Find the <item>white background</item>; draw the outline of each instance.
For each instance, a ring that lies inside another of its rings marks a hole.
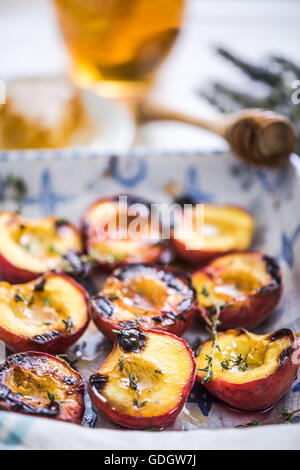
[[[155,99],[196,114],[204,115],[212,112],[209,106],[196,95],[195,90],[205,86],[211,78],[245,86],[251,86],[240,73],[216,56],[213,49],[215,45],[224,45],[248,59],[258,59],[262,61],[267,54],[283,54],[300,61],[300,0],[188,0],[184,29],[172,53],[159,72],[156,88],[153,93]],[[0,80],[20,75],[47,74],[61,73],[68,70],[68,57],[63,45],[55,20],[50,0],[0,0]],[[210,134],[181,124],[154,123],[143,127],[138,134],[137,143],[154,147],[211,149],[224,146],[223,142]]]

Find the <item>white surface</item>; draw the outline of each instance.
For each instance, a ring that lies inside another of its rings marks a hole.
[[[216,431],[203,430],[184,432],[143,432],[143,440],[140,432],[114,431],[106,429],[106,431],[85,429],[79,426],[62,423],[35,417],[33,424],[20,445],[13,448],[40,450],[52,449],[59,450],[63,449],[94,450],[104,449],[109,450],[132,450],[151,449],[160,450],[164,449],[183,450],[242,450],[246,449],[253,450],[299,450],[300,434],[300,426],[293,426],[291,433],[291,425],[286,425],[251,428],[244,430],[229,429]],[[11,412],[10,418],[5,421],[4,428],[1,432],[0,438],[4,437],[20,423],[20,416]],[[30,421],[28,417],[24,416],[22,421]],[[266,432],[269,438],[266,445]]]
[[[94,128],[88,146],[93,149],[109,153],[121,153],[129,149],[134,139],[136,132],[135,122],[128,109],[123,104],[116,101],[106,99],[95,95],[94,93],[84,90],[82,93],[88,114],[93,122]]]
[[[185,27],[172,53],[159,72],[156,89],[153,93],[154,98],[196,114],[212,113],[211,107],[197,97],[195,91],[204,87],[209,80],[215,79],[233,82],[240,86],[241,82],[247,85],[247,80],[237,71],[215,55],[213,49],[214,45],[224,45],[248,58],[261,59],[267,54],[281,53],[300,61],[299,47],[300,39],[300,0],[188,0]],[[0,0],[0,79],[19,75],[64,73],[68,68],[68,59],[57,28],[50,0]],[[224,148],[223,140],[206,132],[181,124],[171,123],[153,123],[143,127],[139,132],[136,143],[142,145],[148,145],[158,148],[196,148],[204,150],[215,148]]]

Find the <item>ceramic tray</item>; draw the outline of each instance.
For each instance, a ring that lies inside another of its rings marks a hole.
[[[247,167],[226,153],[201,154],[197,153],[159,154],[132,154],[127,156],[103,155],[82,150],[68,152],[50,151],[0,154],[0,209],[15,210],[15,204],[2,183],[10,172],[22,178],[27,184],[28,192],[22,203],[22,213],[29,217],[41,217],[51,214],[68,218],[77,224],[81,215],[90,203],[100,197],[121,192],[127,192],[150,199],[154,202],[169,202],[175,196],[184,193],[205,201],[242,205],[252,213],[256,220],[257,228],[252,248],[262,251],[279,259],[283,272],[285,289],[280,305],[268,320],[254,332],[267,333],[285,326],[296,331],[300,330],[299,306],[300,302],[300,267],[297,261],[300,257],[300,214],[299,210],[300,190],[298,157],[294,154],[289,165],[277,173]],[[184,408],[174,424],[173,430],[194,430],[204,428],[223,428],[246,424],[255,420],[262,424],[278,418],[281,409],[286,408],[292,410],[300,408],[300,383],[298,378],[289,393],[273,408],[266,412],[239,413],[213,398],[201,385],[196,384]],[[111,345],[92,324],[72,352],[72,357],[77,359],[76,366],[86,380],[95,371],[111,349]],[[120,429],[97,414],[92,408],[88,395],[86,395],[86,411],[83,426],[103,428]],[[196,319],[184,336],[191,345],[207,335],[199,323]],[[296,416],[292,422],[299,422]]]

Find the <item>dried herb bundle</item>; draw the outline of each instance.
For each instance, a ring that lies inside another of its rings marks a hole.
[[[293,82],[300,79],[300,66],[287,58],[280,56],[269,56],[264,62],[263,66],[251,63],[236,56],[229,51],[223,48],[218,48],[217,53],[222,57],[234,65],[244,73],[252,80],[264,84],[266,90],[263,96],[243,90],[237,90],[235,86],[230,86],[218,81],[212,83],[211,89],[204,91],[200,91],[200,94],[211,104],[223,113],[230,113],[239,111],[245,108],[260,108],[269,109],[284,115],[292,121],[300,136],[300,105],[294,104],[291,97],[295,90],[292,86]],[[299,141],[297,150],[300,154],[300,143]]]

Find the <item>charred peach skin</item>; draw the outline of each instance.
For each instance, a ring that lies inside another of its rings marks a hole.
[[[116,269],[106,282],[101,292],[92,299],[92,317],[97,326],[109,339],[114,340],[116,335],[114,331],[129,327],[140,326],[147,329],[155,329],[167,331],[180,336],[190,324],[196,311],[194,290],[189,276],[182,272],[161,267],[142,264],[133,264]]]
[[[200,233],[196,235],[190,234],[185,230],[173,232],[172,241],[174,247],[178,255],[183,259],[194,265],[201,265],[214,258],[232,252],[246,250],[250,245],[252,240],[254,229],[254,218],[245,210],[236,206],[221,206],[210,204],[204,204],[203,221],[203,227],[199,228]],[[196,216],[196,212],[194,208],[192,215],[193,220]],[[195,220],[194,227],[197,227]]]
[[[132,328],[121,331],[111,353],[97,371],[89,380],[89,393],[94,404],[105,417],[122,426],[134,429],[144,429],[153,427],[164,428],[172,423],[181,410],[192,388],[195,377],[195,361],[192,353],[185,341],[169,333],[154,331],[147,331]]]
[[[256,335],[243,329],[227,331],[223,333],[219,333],[217,337],[217,347],[212,365],[213,378],[204,385],[209,391],[223,401],[234,407],[247,411],[264,410],[273,405],[285,395],[297,376],[299,365],[293,362],[292,355],[296,347],[295,337],[292,331],[287,329],[282,329],[267,335]],[[201,351],[196,360],[197,366],[197,380],[201,382],[206,374],[205,369],[208,363],[207,359],[212,353],[212,341],[206,341],[202,346]]]
[[[63,257],[70,252],[82,252],[82,246],[81,239],[77,229],[68,222],[52,217],[33,221],[9,212],[0,212],[0,278],[11,283],[19,283],[31,281],[36,278],[41,274],[56,269],[60,269],[63,262]]]
[[[72,279],[62,274],[47,274],[34,281],[25,284],[11,285],[5,282],[0,282],[0,340],[4,341],[9,349],[15,352],[21,352],[31,350],[55,353],[61,353],[76,342],[86,329],[89,321],[90,304],[88,295],[83,288]]]
[[[276,260],[260,253],[241,253],[224,256],[213,261],[203,269],[196,272],[193,276],[193,283],[197,291],[198,305],[201,316],[208,317],[215,313],[217,305],[222,306],[219,318],[221,323],[219,327],[223,329],[240,327],[253,328],[262,322],[272,313],[279,301],[282,293],[282,282],[280,268]]]
[[[100,266],[111,269],[117,266],[122,265],[139,262],[150,263],[157,261],[164,249],[161,243],[160,227],[151,222],[150,207],[150,203],[142,199],[127,195],[118,195],[107,198],[104,198],[97,201],[90,206],[84,215],[82,221],[82,231],[88,253],[93,255]],[[121,204],[119,204],[119,197],[123,198]]]
[[[14,354],[0,364],[0,409],[15,412],[50,418],[72,423],[80,424],[82,420],[84,412],[84,382],[80,375],[63,361],[58,358],[44,353],[32,352]]]

